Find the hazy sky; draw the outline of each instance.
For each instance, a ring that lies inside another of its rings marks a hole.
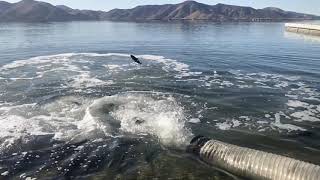
[[[197,0],[200,2],[213,5],[219,3],[223,3],[236,5],[249,6],[256,8],[273,7],[278,7],[287,10],[302,12],[320,15],[320,0]],[[115,8],[130,8],[134,7],[138,5],[155,4],[168,4],[166,3],[172,4],[176,3],[183,2],[183,0],[42,0],[51,3],[55,5],[61,5],[61,4],[69,6],[73,8],[82,9],[105,10],[109,10]],[[20,0],[6,0],[10,2],[16,2]]]

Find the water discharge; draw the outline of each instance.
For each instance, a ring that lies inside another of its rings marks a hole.
[[[42,177],[45,170],[51,172],[53,176],[69,173],[75,174],[95,171],[102,166],[113,167],[119,170],[123,163],[131,167],[132,157],[137,164],[156,159],[154,154],[161,154],[164,149],[169,148],[182,151],[195,133],[217,133],[229,130],[242,130],[258,133],[275,133],[288,135],[313,131],[312,125],[306,122],[320,122],[320,92],[298,76],[284,75],[263,72],[249,73],[238,70],[224,71],[193,69],[184,63],[160,56],[148,55],[140,55],[143,66],[132,63],[129,54],[110,53],[106,54],[88,53],[70,53],[47,56],[41,56],[28,59],[15,61],[0,67],[0,152],[3,156],[1,168],[7,171],[9,176],[28,171],[19,168],[22,161],[34,163],[32,167],[43,167],[29,174],[35,177]],[[32,156],[35,161],[29,161]]]
[[[68,142],[78,142],[87,139],[95,139],[113,136],[151,135],[165,145],[173,145],[177,147],[188,142],[191,137],[191,132],[186,126],[187,118],[182,107],[172,95],[145,91],[140,93],[136,92],[117,93],[106,97],[88,97],[72,95],[62,96],[60,94],[41,97],[37,102],[30,104],[24,104],[18,100],[8,103],[16,92],[6,91],[2,96],[6,100],[2,100],[0,108],[2,127],[0,137],[2,142],[1,147],[2,152],[13,149],[17,143],[29,143],[34,136],[45,136],[52,140]],[[65,54],[39,57],[14,62],[1,67],[2,80],[6,83],[7,88],[20,85],[22,89],[27,90],[31,93],[38,90],[37,83],[43,84],[48,82],[57,85],[52,87],[48,84],[45,91],[51,92],[55,90],[62,91],[72,88],[72,92],[90,92],[92,87],[107,86],[113,84],[114,79],[119,78],[118,82],[130,75],[122,77],[123,73],[141,69],[141,67],[130,64],[129,56],[124,54],[104,54],[84,53],[82,54]],[[189,66],[159,56],[141,55],[147,67],[152,66],[156,63],[161,63],[161,75],[171,71],[183,72]],[[101,61],[102,70],[96,69],[90,57],[95,57],[97,62]],[[105,63],[103,58],[109,58],[110,62]],[[118,58],[124,62],[117,62]]]
[[[187,64],[160,56],[148,55],[139,55],[145,65],[139,66],[131,62],[128,54],[110,53],[106,54],[86,53],[70,53],[48,56],[41,56],[12,62],[1,67],[0,79],[3,83],[0,105],[1,121],[5,125],[0,134],[2,141],[1,148],[10,147],[16,140],[29,135],[50,135],[56,140],[66,141],[109,136],[119,136],[129,133],[137,135],[149,134],[159,139],[162,143],[180,145],[186,143],[191,135],[190,129],[185,125],[189,122],[198,124],[205,111],[216,110],[216,107],[202,107],[192,114],[185,112],[185,106],[176,100],[172,93],[153,92],[159,83],[165,85],[162,81],[169,81],[176,84],[183,83],[194,85],[206,89],[237,88],[242,89],[259,88],[274,93],[278,89],[285,90],[285,96],[289,97],[287,104],[288,110],[276,112],[271,117],[272,112],[263,114],[268,120],[257,120],[253,117],[243,115],[233,119],[217,120],[216,127],[226,130],[243,126],[257,127],[259,131],[265,131],[269,128],[274,129],[293,131],[303,131],[307,129],[294,125],[281,123],[281,117],[294,118],[296,122],[305,120],[318,121],[319,105],[300,101],[301,99],[317,102],[319,93],[314,89],[310,88],[296,76],[287,76],[264,73],[255,73],[245,74],[240,71],[230,71],[229,75],[214,71],[213,73],[192,71]],[[143,83],[142,92],[138,93],[129,92],[138,88]],[[190,106],[199,105],[191,99]],[[184,99],[191,97],[183,94]],[[114,90],[117,86],[121,86],[119,90]],[[28,99],[28,95],[34,98],[32,100]],[[35,96],[37,92],[43,95]],[[149,84],[154,80],[156,84]],[[109,96],[103,97],[106,92]]]
[[[177,145],[176,147],[187,144],[191,137],[190,129],[189,131],[185,125],[186,118],[182,107],[178,105],[178,104],[172,96],[166,97],[163,95],[150,94],[126,93],[127,94],[116,95],[102,98],[96,100],[87,108],[86,113],[82,121],[79,122],[78,127],[87,131],[95,133],[100,130],[106,135],[119,136],[124,134],[141,135],[152,135],[157,138],[165,145]]]

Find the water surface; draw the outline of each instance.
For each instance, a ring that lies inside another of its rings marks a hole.
[[[226,142],[279,154],[318,164],[320,159],[320,122],[320,38],[285,33],[283,23],[134,23],[96,22],[72,22],[68,23],[24,24],[0,24],[0,175],[9,178],[49,178],[135,179],[166,178],[181,179],[241,179],[228,173],[201,163],[194,157],[185,153],[185,147],[194,135],[203,135]],[[136,54],[144,65],[134,64],[130,59],[129,54]]]

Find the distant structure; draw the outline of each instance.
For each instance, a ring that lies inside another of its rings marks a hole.
[[[286,23],[285,25],[286,31],[292,32],[305,34],[312,35],[320,36],[320,25],[310,24],[302,24],[290,23]]]

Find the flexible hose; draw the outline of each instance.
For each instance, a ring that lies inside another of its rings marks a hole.
[[[308,163],[290,158],[260,151],[247,148],[241,147],[202,137],[201,135],[193,139],[187,151],[196,154],[204,161],[210,164],[235,174],[236,175],[253,179],[282,180],[320,180],[320,166]]]

